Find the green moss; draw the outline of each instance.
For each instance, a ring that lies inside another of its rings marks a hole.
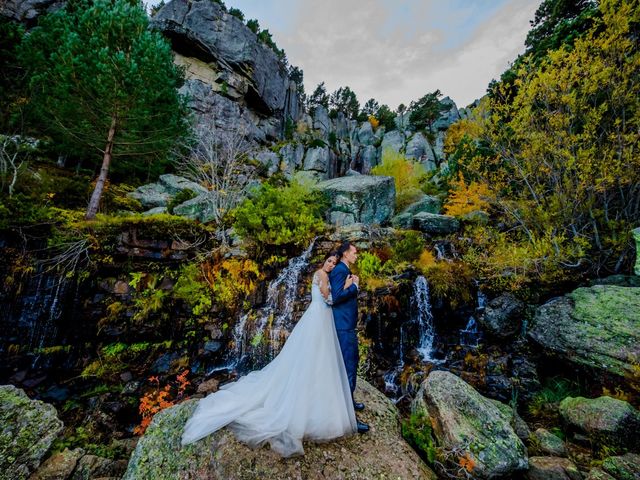
[[[401,426],[401,432],[403,437],[420,453],[422,457],[429,464],[433,464],[436,459],[437,453],[434,439],[432,433],[429,417],[422,413],[412,413],[408,419],[402,421]]]

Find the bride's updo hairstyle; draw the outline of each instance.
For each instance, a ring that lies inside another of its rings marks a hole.
[[[332,257],[336,257],[336,263],[340,260],[341,256],[341,254],[336,250],[332,250],[324,256],[322,263],[323,266],[324,264],[327,260],[328,259]]]

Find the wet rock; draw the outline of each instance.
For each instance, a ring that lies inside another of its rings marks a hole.
[[[557,457],[567,457],[567,451],[563,440],[545,429],[539,427],[532,435],[530,439],[529,453],[532,455],[538,455],[542,456],[547,455]]]
[[[223,429],[200,441],[185,447],[180,447],[180,439],[184,425],[196,406],[196,400],[190,400],[163,411],[156,415],[133,454],[123,480],[137,480],[163,478],[252,480],[256,478],[293,479],[301,478],[352,479],[395,478],[436,479],[434,475],[401,436],[397,409],[386,397],[364,381],[359,380],[355,398],[365,403],[367,407],[359,417],[371,424],[371,431],[365,435],[355,435],[320,444],[305,442],[305,456],[283,459],[267,448],[253,450],[235,440],[231,432]]]
[[[11,385],[0,386],[0,470],[6,479],[18,480],[25,479],[38,467],[53,442],[63,429],[63,423],[58,417],[54,407],[41,401],[32,400],[21,390]]]
[[[46,460],[29,478],[29,480],[65,480],[70,477],[75,469],[79,459],[84,455],[84,450],[78,448],[73,450],[66,449],[59,453],[55,454]]]
[[[601,467],[606,473],[619,480],[635,480],[640,479],[640,455],[632,453],[628,453],[624,455],[608,457],[602,463]]]
[[[372,224],[382,224],[388,221],[392,215],[395,203],[395,187],[392,177],[360,175],[338,178],[319,183],[316,188],[326,193],[330,200],[331,204],[328,214],[330,222],[336,225],[347,225],[355,223]]]
[[[460,224],[456,218],[448,215],[443,215],[421,212],[414,215],[413,220],[413,227],[426,233],[433,234],[446,234],[453,233],[459,230]]]
[[[525,304],[510,293],[505,293],[488,302],[484,312],[478,319],[487,332],[496,337],[503,338],[508,338],[520,332],[521,330]]]
[[[640,412],[627,402],[606,396],[602,396],[595,399],[590,399],[582,397],[567,397],[560,403],[559,410],[563,419],[570,428],[586,435],[596,444],[610,445],[636,449],[640,447]]]
[[[527,480],[581,480],[582,476],[573,462],[566,458],[554,457],[529,457],[529,469],[523,477]]]
[[[505,409],[496,405],[494,401],[484,397],[464,381],[451,373],[443,371],[433,371],[422,384],[412,405],[413,411],[429,415],[438,444],[446,450],[450,451],[455,449],[472,460],[474,465],[470,473],[474,478],[485,479],[509,475],[527,468],[527,455],[526,448],[511,426],[511,416],[506,413]]]
[[[640,288],[624,287],[609,285],[597,285],[589,288],[579,288],[566,296],[555,298],[537,308],[531,327],[528,333],[529,337],[549,353],[568,361],[587,367],[596,372],[612,374],[622,377],[634,374],[634,359],[640,358],[640,331],[637,327],[640,322]]]
[[[127,460],[114,460],[93,455],[84,455],[78,462],[77,467],[70,480],[97,480],[101,478],[121,478],[127,467]],[[159,476],[156,478],[169,478]]]

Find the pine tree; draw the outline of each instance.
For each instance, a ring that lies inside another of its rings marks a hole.
[[[23,64],[28,66],[31,92],[31,103],[37,117],[48,126],[50,133],[64,146],[77,145],[102,156],[102,165],[86,213],[86,219],[95,218],[110,165],[114,157],[132,156],[139,161],[165,156],[176,140],[187,131],[186,101],[176,91],[183,81],[183,72],[173,64],[173,56],[170,46],[159,34],[148,29],[148,18],[140,5],[126,0],[79,0],[65,8],[46,16],[25,40],[21,52]]]

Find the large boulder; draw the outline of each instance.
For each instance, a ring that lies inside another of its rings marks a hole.
[[[412,220],[414,228],[423,232],[436,235],[453,233],[459,230],[460,226],[460,222],[453,216],[437,214],[425,212],[421,212],[414,215]]]
[[[383,152],[387,149],[390,149],[394,151],[399,152],[404,148],[405,139],[403,134],[399,130],[394,130],[389,132],[385,133],[382,139],[381,148]]]
[[[567,457],[567,450],[564,441],[560,438],[547,430],[539,427],[531,436],[529,440],[529,455],[542,455],[540,456],[548,455],[558,457]]]
[[[440,115],[438,119],[432,124],[432,129],[439,130],[444,130],[448,129],[451,125],[461,119],[461,117],[456,106],[455,102],[449,97],[444,97],[440,102],[443,108],[443,110]]]
[[[319,183],[316,188],[326,193],[331,203],[328,214],[330,222],[336,225],[347,225],[355,223],[372,224],[382,224],[388,221],[392,216],[395,203],[395,185],[392,177],[360,175],[337,178]]]
[[[326,176],[330,170],[331,162],[329,147],[315,147],[307,150],[304,160],[304,170],[319,172]]]
[[[640,226],[632,231],[632,235],[635,241],[636,251],[636,259],[634,271],[636,275],[640,275]]]
[[[406,146],[406,151],[405,156],[416,160],[420,162],[423,162],[427,169],[432,171],[435,167],[435,157],[431,148],[427,140],[422,133],[418,132],[410,139]]]
[[[190,190],[196,194],[206,193],[207,189],[201,185],[184,177],[172,174],[163,174],[165,175],[160,175],[158,183],[163,186],[169,195],[175,195],[185,190]]]
[[[412,405],[414,412],[428,415],[431,419],[433,430],[439,445],[446,451],[455,451],[471,460],[473,467],[470,473],[472,478],[485,479],[511,475],[517,471],[526,469],[528,465],[526,448],[511,426],[511,418],[504,409],[497,406],[495,401],[484,397],[456,375],[443,371],[433,371],[422,384]]]
[[[626,455],[607,457],[602,463],[601,468],[609,475],[618,480],[635,480],[640,479],[640,455],[631,453],[624,454]]]
[[[171,195],[167,190],[165,186],[159,183],[153,183],[149,184],[146,184],[136,188],[134,191],[129,193],[128,196],[139,201],[143,207],[150,209],[160,207],[166,207],[171,199]]]
[[[49,457],[29,478],[29,480],[65,480],[71,477],[77,465],[78,461],[84,454],[84,450],[79,448],[72,450],[66,449]]]
[[[220,3],[204,0],[172,0],[157,12],[152,21],[153,27],[158,29],[172,41],[175,50],[183,55],[188,54],[206,62],[216,62],[223,68],[232,72],[237,72],[249,80],[244,98],[254,109],[270,115],[284,110],[289,84],[289,78],[277,55],[270,47],[258,41],[257,36],[239,19],[226,13]]]
[[[440,199],[434,196],[424,195],[424,196],[404,209],[404,210],[392,218],[392,223],[394,227],[408,229],[412,228],[414,215],[423,212],[437,214],[441,209],[442,203]]]
[[[215,219],[215,204],[212,192],[207,192],[186,201],[178,205],[173,208],[173,214],[197,220],[203,223],[209,222]]]
[[[367,122],[363,122],[358,131],[358,139],[360,144],[365,145],[371,145],[374,140],[374,134],[372,126],[370,122],[366,121]]]
[[[622,287],[611,285],[596,285],[588,288],[579,288],[566,296],[555,298],[537,308],[531,327],[528,333],[529,337],[548,352],[559,357],[594,370],[623,377],[634,374],[640,353],[640,288]]]
[[[525,304],[510,293],[505,293],[488,302],[484,312],[479,318],[479,321],[488,332],[495,337],[506,338],[513,336],[521,331],[522,320],[524,312]]]
[[[184,425],[196,406],[197,400],[190,400],[159,413],[154,418],[131,458],[124,480],[153,480],[161,478],[252,480],[257,478],[274,479],[300,479],[304,478],[347,479],[400,478],[435,479],[435,476],[403,439],[400,433],[397,409],[386,397],[364,381],[359,380],[355,396],[368,407],[358,416],[371,424],[371,431],[365,435],[355,435],[320,444],[305,442],[305,456],[283,459],[267,447],[253,450],[236,440],[232,433],[223,429],[200,441],[185,447],[180,447],[180,439]]]
[[[633,449],[640,448],[640,412],[627,402],[607,396],[602,396],[595,399],[590,399],[582,397],[567,397],[560,403],[559,410],[564,422],[573,430],[586,435],[596,444],[613,445]]]
[[[58,418],[56,409],[52,405],[29,399],[25,392],[11,385],[0,386],[0,478],[10,480],[20,480],[25,479],[38,467],[54,441],[63,430],[63,422]]]

